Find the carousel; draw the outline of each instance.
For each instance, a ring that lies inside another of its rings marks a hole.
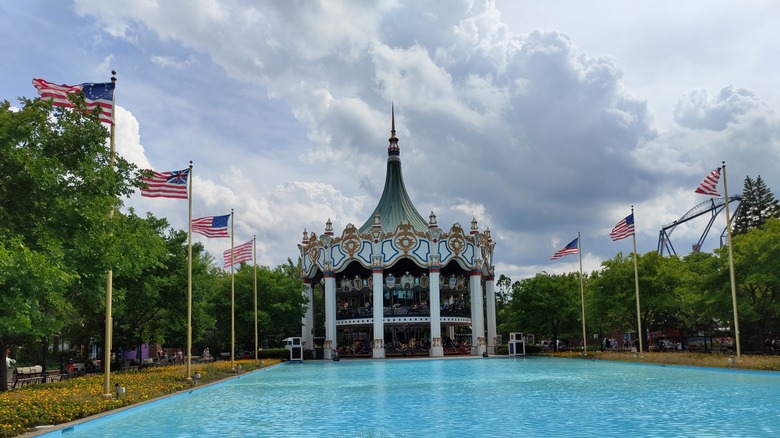
[[[302,336],[305,350],[322,347],[324,359],[355,356],[382,358],[390,356],[422,355],[436,357],[452,354],[491,355],[497,343],[493,254],[495,245],[488,229],[480,233],[477,220],[473,218],[467,231],[457,222],[446,231],[439,227],[436,216],[432,211],[427,222],[418,212],[408,196],[402,177],[400,153],[393,112],[389,142],[386,178],[383,193],[373,213],[361,227],[348,223],[339,236],[335,235],[332,222],[328,218],[323,234],[305,231],[299,245],[307,309],[302,322]],[[324,289],[325,317],[324,338],[319,345],[315,345],[313,294],[316,287]]]

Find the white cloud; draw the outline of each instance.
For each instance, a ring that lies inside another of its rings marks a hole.
[[[115,135],[115,144],[116,152],[125,159],[142,169],[148,169],[153,168],[145,154],[144,146],[141,144],[139,124],[131,112],[122,107],[117,105],[115,108],[116,128]]]
[[[694,129],[706,129],[716,131],[723,131],[731,124],[736,122],[743,115],[754,112],[760,112],[771,115],[771,110],[749,90],[739,89],[730,86],[721,90],[717,95],[710,97],[705,89],[696,89],[681,97],[677,102],[674,112],[675,121],[683,127]]]

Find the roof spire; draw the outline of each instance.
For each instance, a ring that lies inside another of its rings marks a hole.
[[[391,112],[392,116],[391,121],[391,137],[388,139],[390,143],[388,147],[388,156],[400,156],[400,150],[398,146],[398,139],[396,136],[395,124],[394,115],[394,105],[395,104],[391,103]]]
[[[395,232],[398,226],[404,223],[410,224],[417,232],[428,232],[428,224],[415,208],[406,190],[403,180],[399,147],[395,128],[394,105],[390,108],[392,113],[391,124],[391,136],[389,140],[386,178],[382,195],[372,215],[359,229],[360,234],[369,233],[378,228],[387,233]]]
[[[394,103],[391,102],[391,121],[392,119],[391,128],[391,132],[392,136],[395,136],[395,132],[396,132],[395,128],[394,113]]]

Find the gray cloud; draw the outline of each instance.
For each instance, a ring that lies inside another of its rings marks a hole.
[[[78,13],[95,20],[106,35],[139,48],[150,41],[166,47],[164,59],[187,59],[176,78],[157,73],[127,85],[138,90],[125,103],[140,121],[149,160],[155,165],[182,151],[182,143],[201,166],[197,174],[215,185],[208,201],[213,208],[228,208],[227,201],[248,206],[246,232],[262,230],[267,258],[277,263],[294,256],[302,228],[320,232],[329,217],[336,228],[365,221],[383,185],[391,101],[395,104],[406,186],[422,215],[435,210],[441,224],[468,223],[473,215],[499,239],[496,261],[511,273],[524,276],[546,266],[550,254],[582,231],[590,269],[620,250],[608,237],[609,228],[636,205],[642,251],[654,249],[659,226],[678,217],[701,200],[692,191],[705,174],[724,159],[735,170],[729,185],[740,187],[743,176],[761,174],[774,187],[780,180],[770,177],[780,158],[778,116],[755,92],[726,83],[718,94],[710,97],[705,89],[681,88],[664,73],[644,73],[643,91],[652,85],[662,95],[682,95],[671,111],[677,125],[659,126],[648,108],[655,95],[638,95],[627,87],[624,61],[610,54],[588,54],[566,31],[513,28],[491,1],[393,2],[271,2],[256,4],[234,1],[203,4],[176,1],[122,8],[94,0],[76,1]],[[650,53],[662,60],[686,58],[665,45],[680,42],[670,37]],[[241,181],[223,179],[224,174],[240,172]],[[672,29],[670,34],[692,37],[687,29]],[[706,48],[706,37],[689,43]],[[163,69],[145,56],[149,69]],[[694,77],[683,83],[700,83],[703,79]]]

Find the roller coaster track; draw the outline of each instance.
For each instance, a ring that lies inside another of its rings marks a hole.
[[[698,252],[707,236],[718,214],[725,208],[726,204],[724,196],[719,198],[712,198],[697,205],[692,208],[679,219],[662,227],[659,234],[658,249],[659,254],[664,255],[664,250],[670,255],[677,254],[671,242],[670,237],[676,226],[706,214],[710,212],[710,218],[701,236],[698,241],[693,247],[693,252]],[[738,215],[741,204],[742,196],[740,195],[729,196],[728,203],[737,202],[737,207],[731,211],[730,227]],[[720,245],[723,246],[726,233],[725,226],[720,236]]]

